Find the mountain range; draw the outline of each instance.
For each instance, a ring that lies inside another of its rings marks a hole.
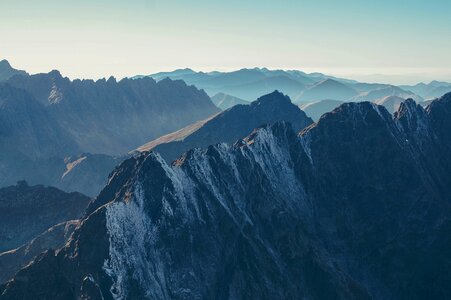
[[[31,183],[52,185],[67,191],[79,191],[94,197],[104,185],[109,174],[118,163],[129,156],[128,152],[154,140],[167,140],[167,135],[178,136],[184,127],[194,128],[221,110],[226,110],[238,104],[244,104],[276,89],[284,91],[316,121],[320,116],[336,107],[343,102],[354,101],[371,101],[384,104],[383,99],[389,97],[412,98],[426,106],[429,102],[410,90],[426,96],[433,89],[437,91],[451,90],[451,84],[435,81],[428,84],[397,87],[392,85],[363,83],[318,73],[309,74],[299,71],[270,70],[265,68],[244,69],[231,72],[198,72],[188,69],[150,75],[154,79],[143,76],[118,81],[113,78],[97,80],[69,80],[56,71],[31,75],[24,71],[15,69],[4,59],[0,64],[0,112],[0,186],[7,186],[23,179]],[[205,92],[184,83],[180,79],[204,89],[210,94],[215,93],[210,100]]]
[[[422,83],[412,86],[405,85],[399,86],[377,83],[365,83],[318,73],[307,73],[295,70],[270,70],[266,68],[254,68],[252,69],[245,69],[229,72],[197,72],[190,69],[182,69],[171,72],[162,72],[145,76],[136,76],[132,78],[151,77],[158,81],[165,78],[180,79],[199,88],[203,89],[212,97],[218,93],[222,93],[248,101],[255,99],[262,95],[278,90],[289,96],[294,103],[301,104],[305,102],[314,102],[329,99],[343,101],[370,101],[389,96],[397,96],[405,99],[412,98],[417,101],[433,99],[451,91],[451,83],[434,81],[428,84]]]
[[[145,152],[123,162],[114,172],[103,190],[89,206],[84,217],[67,244],[60,251],[49,250],[15,275],[14,279],[0,287],[0,299],[26,299],[38,295],[43,299],[256,299],[446,299],[451,297],[451,276],[448,271],[451,242],[451,209],[449,196],[451,190],[451,92],[423,108],[412,100],[404,101],[393,116],[382,106],[369,102],[345,103],[297,133],[286,121],[257,128],[250,135],[231,144],[224,143],[188,151],[171,166],[155,152]]]
[[[145,78],[137,80],[125,79],[117,81],[113,78],[97,80],[70,80],[64,77],[56,70],[49,73],[29,75],[20,72],[4,81],[0,82],[0,186],[8,186],[23,178],[32,184],[38,183],[57,186],[69,191],[77,190],[93,196],[97,194],[106,182],[107,176],[123,155],[146,142],[184,127],[189,124],[208,117],[220,111],[205,93],[180,81],[175,81],[168,79],[157,82],[150,78]],[[89,156],[88,160],[81,159]]]

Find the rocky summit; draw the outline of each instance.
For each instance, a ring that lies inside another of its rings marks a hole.
[[[204,149],[194,149],[187,152],[171,166],[157,154],[150,152],[127,160],[115,170],[106,187],[91,204],[68,244],[58,251],[47,251],[0,288],[1,299],[341,299],[447,299],[451,297],[451,276],[449,272],[449,254],[451,250],[451,159],[451,94],[447,94],[424,109],[411,100],[402,103],[393,118],[384,107],[368,102],[343,104],[297,134],[288,123],[282,122],[259,128],[244,139],[233,144],[217,144]]]

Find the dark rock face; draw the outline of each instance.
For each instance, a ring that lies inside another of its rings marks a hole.
[[[297,134],[286,122],[256,129],[250,136],[232,145],[224,144],[188,151],[171,167],[158,155],[151,152],[125,161],[114,173],[107,186],[89,208],[81,224],[75,231],[69,244],[56,253],[49,252],[17,274],[14,279],[1,287],[1,299],[16,299],[38,294],[41,299],[75,299],[79,297],[133,299],[423,299],[446,299],[451,297],[451,276],[448,271],[451,246],[450,166],[449,153],[450,145],[451,95],[446,95],[424,109],[411,100],[403,103],[394,118],[383,107],[370,103],[346,103]]]
[[[248,105],[237,105],[205,121],[201,124],[195,124],[168,136],[164,136],[139,148],[140,151],[147,151],[152,150],[160,153],[162,157],[169,162],[177,158],[184,152],[192,148],[199,147],[206,147],[210,145],[223,142],[228,143],[232,143],[239,139],[244,137],[250,133],[254,128],[279,121],[286,121],[291,123],[295,131],[299,131],[314,122],[302,111],[295,105],[291,103],[290,98],[277,91],[276,91],[267,95],[261,97]]]
[[[62,222],[80,218],[89,203],[90,198],[79,193],[66,193],[55,188],[41,186],[43,185],[30,186],[25,182],[19,182],[16,186],[12,186],[0,189],[0,209],[1,213],[0,224],[0,252],[2,252],[16,248],[26,243],[50,227]]]

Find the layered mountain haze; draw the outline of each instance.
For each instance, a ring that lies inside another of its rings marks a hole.
[[[432,82],[428,85],[429,89],[422,89],[423,83],[415,86],[397,86],[379,83],[366,83],[332,76],[320,73],[307,73],[296,70],[270,70],[266,68],[254,68],[252,69],[245,69],[229,72],[197,72],[190,69],[182,69],[171,72],[164,72],[148,75],[158,81],[166,78],[179,79],[203,89],[212,97],[216,97],[217,93],[222,93],[248,101],[251,101],[259,96],[270,92],[274,90],[278,90],[288,95],[295,103],[302,104],[326,100],[349,101],[353,102],[364,101],[370,101],[389,96],[397,96],[405,99],[411,98],[419,102],[425,99],[430,99],[433,94],[440,96],[448,92],[451,85],[445,82]],[[147,76],[136,76],[132,78],[141,78]]]
[[[249,100],[255,99],[262,95],[267,94],[275,90],[279,90],[288,95],[293,99],[297,99],[301,93],[305,89],[305,85],[296,80],[290,78],[285,76],[273,76],[261,79],[254,82],[243,83],[231,86],[226,86],[220,90],[232,95],[236,95],[244,99]]]
[[[176,130],[188,124],[211,115],[219,111],[204,92],[198,90],[194,87],[188,86],[182,81],[162,80],[157,83],[152,78],[147,78],[135,80],[125,79],[117,81],[113,78],[95,81],[89,80],[70,80],[61,76],[59,72],[53,71],[47,74],[40,74],[28,76],[16,76],[7,81],[9,85],[27,91],[39,102],[46,107],[46,111],[64,128],[80,148],[84,152],[118,155],[123,154],[141,144],[145,141]]]
[[[212,102],[219,108],[222,110],[225,110],[238,104],[249,104],[249,102],[239,98],[222,93],[217,93],[217,94],[211,97]]]
[[[451,277],[447,268],[451,246],[451,209],[449,197],[451,182],[451,93],[423,108],[412,100],[404,101],[393,117],[384,107],[368,102],[343,104],[297,134],[289,124],[283,122],[257,129],[246,138],[233,144],[221,144],[189,151],[171,167],[155,152],[147,152],[126,161],[116,169],[105,188],[91,204],[84,218],[67,245],[58,252],[48,251],[16,275],[14,279],[1,287],[1,299],[29,298],[38,294],[41,298],[136,299],[242,299],[247,298],[290,299],[443,299],[451,297]]]
[[[204,119],[220,111],[205,93],[192,86],[188,86],[182,81],[162,80],[157,83],[151,78],[132,80],[127,78],[116,82],[115,78],[96,80],[70,80],[64,77],[56,70],[49,73],[32,75],[16,75],[0,84],[0,186],[6,186],[24,179],[33,184],[42,184],[53,185],[68,191],[80,191],[92,196],[96,195],[106,182],[108,175],[129,151],[148,141],[181,128],[198,120]],[[83,157],[90,158],[83,161]]]
[[[220,93],[225,93],[249,101],[255,99],[264,94],[270,93],[274,90],[278,90],[287,95],[296,102],[303,91],[310,87],[327,79],[331,79],[351,84],[355,83],[355,81],[337,78],[319,73],[313,73],[309,74],[296,70],[270,70],[266,68],[255,68],[253,69],[245,69],[229,72],[211,72],[207,73],[201,72],[196,72],[190,69],[186,69],[176,70],[172,72],[165,72],[148,75],[158,81],[166,78],[181,79],[188,83],[203,89],[211,96]],[[141,78],[145,76],[137,76],[133,78]]]
[[[387,110],[389,112],[392,114],[398,110],[400,106],[406,99],[396,96],[388,96],[378,99],[375,100],[374,103],[384,106]]]
[[[306,103],[298,106],[304,111],[304,112],[316,122],[324,114],[333,110],[345,102],[337,100],[333,100],[327,99],[329,100],[323,100],[315,102]]]
[[[191,148],[206,147],[213,144],[222,143],[232,143],[239,139],[244,137],[250,133],[253,129],[262,125],[274,123],[278,121],[285,121],[290,122],[295,130],[298,131],[306,127],[312,123],[312,120],[308,117],[296,105],[292,104],[290,98],[275,90],[273,93],[260,97],[255,101],[247,105],[237,105],[206,120],[187,127],[179,131],[152,141],[138,148],[139,151],[147,151],[152,150],[158,152],[163,158],[169,162],[177,158],[183,153]]]
[[[439,97],[447,93],[451,92],[451,83],[445,82],[433,81],[428,84],[422,83],[421,83],[411,86],[407,85],[401,86],[400,87],[404,89],[412,92],[428,100]]]
[[[407,91],[395,86],[387,86],[385,87],[377,88],[367,92],[362,93],[349,99],[349,101],[356,102],[364,101],[368,101],[372,102],[378,99],[383,98],[389,96],[394,96],[406,99],[410,98],[416,100],[414,101],[420,102],[424,100],[423,98],[411,92]]]
[[[327,79],[316,84],[302,92],[302,93],[297,100],[306,102],[309,101],[317,101],[327,99],[338,100],[342,101],[347,100],[357,95],[357,91],[346,85],[342,83],[332,79]]]

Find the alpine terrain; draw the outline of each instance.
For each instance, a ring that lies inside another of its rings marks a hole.
[[[306,299],[447,299],[451,297],[451,276],[450,272],[451,230],[451,94],[447,94],[424,108],[411,100],[404,101],[393,116],[383,107],[369,102],[345,103],[298,133],[285,121],[261,127],[232,144],[221,143],[206,148],[189,150],[170,165],[156,152],[145,152],[123,162],[113,173],[104,189],[90,205],[66,246],[58,250],[48,250],[15,275],[14,279],[0,286],[0,299]],[[284,97],[275,93],[272,97]]]

